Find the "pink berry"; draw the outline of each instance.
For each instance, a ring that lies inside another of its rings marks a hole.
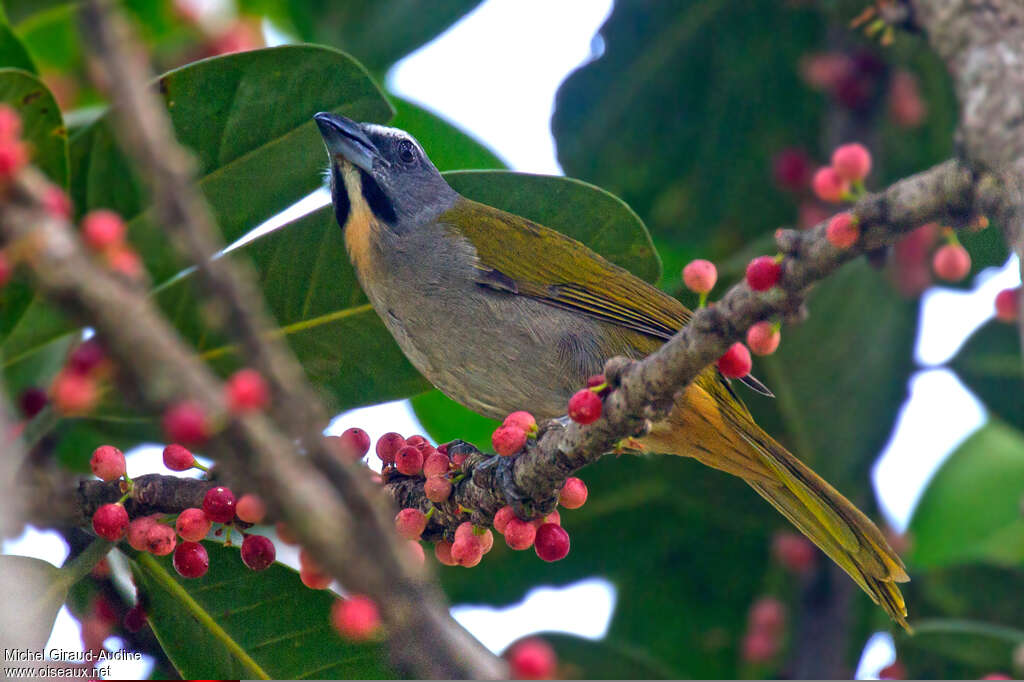
[[[816,559],[816,552],[812,543],[801,535],[788,532],[779,532],[773,537],[772,546],[772,552],[775,558],[782,566],[795,573],[804,573],[812,568]]]
[[[775,258],[771,256],[761,256],[751,260],[746,269],[746,280],[750,288],[755,291],[767,291],[776,285],[780,278],[782,271],[781,264],[777,262]]]
[[[843,144],[834,150],[832,157],[832,167],[843,181],[857,182],[864,180],[870,172],[871,166],[871,156],[869,151],[862,145],[858,143]]]
[[[779,599],[772,597],[763,597],[754,602],[749,612],[748,621],[751,629],[769,632],[778,635],[784,627],[786,618],[786,607]]]
[[[508,521],[514,518],[517,518],[515,512],[511,506],[506,505],[496,512],[493,521],[493,526],[499,533],[504,534]]]
[[[536,638],[529,638],[516,643],[503,656],[509,661],[510,679],[538,680],[545,680],[553,678],[556,672],[557,658],[553,649],[545,642]]]
[[[511,456],[519,452],[525,445],[527,438],[526,431],[515,425],[503,425],[496,429],[492,435],[492,445],[496,453],[503,456]]]
[[[583,506],[587,499],[588,491],[586,484],[580,479],[576,477],[569,477],[566,481],[559,493],[559,504],[565,508],[570,509],[576,509]]]
[[[327,589],[333,580],[330,575],[308,567],[300,567],[299,573],[301,582],[308,588],[320,590]]]
[[[66,220],[70,219],[72,212],[72,204],[70,199],[66,193],[58,187],[50,184],[45,190],[40,203],[51,216]]]
[[[905,680],[907,674],[905,666],[899,661],[894,661],[893,663],[882,668],[878,673],[879,679],[886,680]]]
[[[395,456],[395,466],[400,473],[411,476],[421,474],[424,460],[423,454],[418,448],[412,445],[407,445],[398,450]]]
[[[9,141],[19,139],[22,131],[22,126],[20,116],[12,107],[6,104],[0,104],[0,141]]]
[[[208,554],[204,546],[196,542],[181,542],[175,550],[173,557],[173,565],[175,569],[183,578],[199,578],[207,573],[209,566],[209,559]]]
[[[568,415],[572,420],[584,425],[592,423],[598,419],[601,415],[603,406],[600,397],[590,388],[579,390],[570,398],[568,408]]]
[[[353,427],[346,430],[341,434],[341,446],[345,454],[352,459],[360,459],[366,455],[369,450],[371,441],[369,436],[366,431],[360,428]]]
[[[118,479],[126,474],[126,467],[124,453],[117,448],[110,445],[102,445],[95,449],[91,457],[90,464],[93,474],[104,481],[112,481]]]
[[[859,229],[856,219],[848,212],[843,212],[835,215],[831,218],[826,229],[826,238],[832,245],[838,249],[845,249],[849,248],[855,244],[859,238]]]
[[[93,515],[92,520],[92,527],[97,535],[113,542],[120,540],[124,536],[129,524],[129,518],[124,506],[120,504],[108,503],[99,507]]]
[[[25,143],[19,140],[0,140],[0,180],[7,180],[11,178],[27,164],[29,159],[29,155],[28,148]]]
[[[485,529],[483,533],[478,536],[480,539],[483,554],[486,554],[491,551],[494,541],[494,535],[490,529]]]
[[[442,475],[448,472],[450,468],[450,461],[447,456],[438,452],[434,452],[426,457],[423,466],[423,475],[428,478]]]
[[[148,551],[147,539],[150,528],[158,523],[154,516],[139,517],[131,521],[126,530],[126,539],[129,545],[134,549],[138,551]]]
[[[192,401],[183,401],[172,406],[164,414],[162,421],[163,430],[169,441],[190,444],[200,444],[206,441],[209,436],[209,429],[205,412],[199,404]]]
[[[778,653],[779,645],[778,637],[768,631],[753,630],[745,635],[742,642],[741,653],[743,660],[752,663],[764,663],[769,661]]]
[[[90,338],[79,345],[68,354],[67,365],[68,370],[81,375],[87,375],[98,369],[106,361],[106,354],[100,343],[94,338]]]
[[[988,673],[979,679],[986,680],[1009,680],[1014,679],[1004,673],[995,672],[991,673]]]
[[[406,445],[421,448],[425,445],[429,445],[429,441],[423,436],[418,434],[415,434],[406,439]]]
[[[405,440],[399,433],[389,432],[379,438],[376,445],[376,455],[386,464],[394,464],[397,452],[407,444]]]
[[[381,626],[379,614],[376,604],[368,597],[360,595],[354,595],[349,598],[336,601],[332,607],[331,616],[332,624],[342,637],[349,640],[361,642],[373,639]]]
[[[809,183],[811,167],[810,160],[804,150],[797,148],[789,148],[781,151],[773,157],[772,167],[774,180],[780,188],[791,192],[800,192]]]
[[[457,540],[465,538],[473,537],[475,532],[475,525],[469,521],[461,522],[457,527],[454,535],[454,539]]]
[[[747,333],[746,341],[750,351],[757,355],[761,356],[770,355],[776,351],[781,341],[781,333],[772,322],[766,321],[761,321],[751,326]]]
[[[192,468],[195,463],[194,455],[186,448],[178,444],[168,444],[163,451],[163,461],[165,466],[169,469],[175,471],[183,471]]]
[[[99,397],[98,386],[93,378],[67,371],[61,371],[56,375],[50,390],[53,403],[58,412],[67,415],[73,415],[84,414],[94,407]]]
[[[437,560],[444,565],[449,566],[453,566],[457,565],[457,561],[454,560],[452,556],[452,543],[448,541],[443,540],[436,543],[434,549]]]
[[[266,505],[260,496],[250,493],[242,495],[237,501],[235,509],[236,516],[243,522],[254,524],[259,524],[264,520],[266,513]]]
[[[260,373],[253,369],[243,369],[234,373],[225,384],[226,400],[231,411],[235,413],[253,412],[263,410],[269,405],[270,399],[269,389],[266,382]]]
[[[552,523],[546,523],[537,528],[534,544],[535,551],[539,558],[547,562],[554,562],[562,559],[568,554],[570,547],[570,539],[568,533],[559,525]]]
[[[971,257],[965,248],[958,244],[946,244],[937,250],[933,258],[933,270],[939,278],[953,282],[962,280],[969,274],[971,267]]]
[[[506,416],[502,424],[504,426],[516,426],[524,431],[529,435],[536,435],[538,428],[536,420],[532,414],[526,411],[515,411]]]
[[[684,268],[682,272],[683,281],[687,288],[696,293],[701,294],[705,294],[711,291],[717,282],[717,270],[715,265],[710,261],[703,259],[696,259],[687,264]]]
[[[232,491],[224,486],[217,486],[208,490],[205,495],[203,501],[202,508],[208,518],[212,521],[222,523],[228,523],[234,519],[236,510],[236,500]]]
[[[997,294],[995,301],[995,305],[996,317],[1000,320],[1006,322],[1012,322],[1018,319],[1019,313],[1019,304],[1021,291],[1018,287],[1011,289],[1004,289]]]
[[[164,556],[171,553],[174,549],[177,542],[175,531],[169,526],[155,521],[147,530],[145,541],[147,551],[157,556]]]
[[[262,571],[269,567],[274,561],[276,557],[276,550],[271,540],[261,535],[246,535],[240,549],[241,558],[244,564],[253,571]]]
[[[449,498],[452,490],[452,483],[444,476],[434,476],[427,479],[424,484],[424,494],[428,500],[437,503],[443,502]]]
[[[451,553],[451,558],[461,566],[466,567],[473,567],[480,563],[484,553],[482,540],[471,532],[461,537],[457,537],[452,544]]]
[[[812,181],[812,186],[816,195],[824,201],[831,203],[838,203],[843,200],[849,189],[849,183],[845,180],[831,167],[821,167],[814,175]]]
[[[404,508],[398,512],[395,518],[395,522],[396,530],[400,536],[408,540],[419,540],[427,524],[427,519],[425,514],[418,509],[412,508]]]
[[[546,523],[552,523],[556,525],[561,525],[560,514],[557,509],[545,516],[532,520],[531,523],[537,528]]]
[[[722,375],[728,378],[740,378],[745,376],[750,373],[752,366],[752,362],[749,350],[744,344],[737,342],[732,345],[726,353],[721,356],[717,362],[717,366]]]
[[[176,531],[180,535],[182,539],[191,542],[199,542],[207,536],[212,526],[212,522],[203,510],[198,508],[187,508],[179,514],[175,524]]]
[[[516,518],[511,518],[505,525],[504,536],[507,544],[511,549],[518,550],[524,550],[533,545],[536,537],[537,530],[532,523]]]
[[[124,221],[117,213],[103,209],[91,211],[83,217],[81,224],[82,236],[86,244],[91,248],[98,251],[103,251],[124,241],[126,227]]]
[[[114,272],[130,280],[136,281],[143,278],[144,267],[141,258],[132,248],[121,242],[110,247],[104,251],[104,257],[109,268]]]

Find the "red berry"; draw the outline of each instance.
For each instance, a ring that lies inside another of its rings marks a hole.
[[[175,569],[183,578],[198,578],[207,573],[209,566],[209,559],[208,554],[204,546],[196,542],[181,542],[175,550],[173,557],[173,565]]]
[[[70,371],[82,375],[88,375],[101,366],[106,359],[106,355],[104,350],[100,344],[94,337],[81,343],[73,350],[68,354],[67,367]]]
[[[376,604],[368,597],[360,595],[354,595],[349,598],[336,601],[332,607],[331,616],[332,624],[343,638],[354,641],[367,641],[374,637],[380,627],[380,618]]]
[[[847,212],[843,212],[835,215],[831,218],[826,229],[826,238],[832,245],[838,249],[846,249],[854,245],[859,238],[859,228],[857,222],[853,216]]]
[[[882,668],[878,673],[879,679],[900,680],[906,679],[906,667],[899,661],[894,661],[893,663]]]
[[[996,317],[1000,320],[1006,322],[1013,322],[1019,317],[1020,288],[1003,289],[998,293],[995,299],[995,305]]]
[[[576,509],[583,506],[587,499],[588,491],[586,484],[580,479],[576,477],[569,477],[566,481],[559,493],[559,504],[568,509]]]
[[[683,281],[687,288],[696,293],[701,294],[705,294],[711,291],[717,282],[717,270],[715,265],[710,261],[703,259],[697,259],[688,263],[684,268],[682,272]]]
[[[423,454],[418,448],[412,445],[407,445],[398,450],[395,456],[395,465],[399,473],[411,476],[421,474],[424,460]]]
[[[147,619],[147,615],[143,607],[137,603],[128,610],[125,615],[123,620],[123,624],[126,630],[133,633],[140,631],[145,626]]]
[[[424,436],[416,434],[409,437],[406,441],[406,445],[421,448],[426,445],[429,445],[429,442]]]
[[[507,544],[511,549],[518,550],[524,550],[532,546],[536,538],[537,528],[530,522],[524,521],[518,518],[511,518],[505,525],[504,536]]]
[[[437,503],[443,502],[449,498],[452,490],[452,484],[445,476],[432,476],[425,481],[424,486],[424,494],[428,500]]]
[[[600,398],[595,392],[588,388],[579,390],[570,398],[568,408],[568,415],[572,420],[584,425],[592,423],[598,419],[601,415],[603,406]]]
[[[812,186],[816,195],[824,201],[831,203],[838,203],[843,200],[849,189],[849,184],[832,167],[821,167],[814,175],[812,181]]]
[[[425,553],[423,547],[419,541],[408,541],[407,545],[409,553],[414,561],[419,564],[423,564],[425,561]]]
[[[67,371],[61,371],[55,378],[51,388],[51,395],[55,407],[61,414],[73,415],[86,413],[96,404],[99,394],[95,380],[90,377]]]
[[[103,251],[123,242],[126,228],[125,224],[121,216],[110,210],[100,209],[91,211],[84,216],[81,223],[81,227],[83,239],[90,248],[99,251]]]
[[[113,542],[120,540],[124,536],[129,524],[129,518],[124,506],[120,504],[109,503],[100,506],[92,516],[92,527],[97,535]]]
[[[155,522],[147,530],[145,539],[147,551],[157,556],[164,556],[171,553],[174,549],[177,541],[174,529],[167,525]]]
[[[138,280],[142,278],[144,268],[140,256],[130,247],[120,242],[108,248],[104,253],[105,260],[109,268],[114,272],[130,280]]]
[[[26,418],[30,419],[35,416],[45,408],[48,402],[48,397],[46,393],[43,389],[36,387],[30,387],[23,390],[19,397],[19,406],[22,413]]]
[[[126,467],[124,453],[117,448],[109,445],[102,445],[95,449],[91,457],[90,464],[93,474],[104,481],[112,481],[118,479],[126,474]]]
[[[45,190],[41,200],[43,207],[51,216],[67,220],[71,217],[73,207],[70,199],[64,191],[55,185],[49,185]]]
[[[276,550],[271,540],[261,535],[246,535],[243,541],[240,552],[243,563],[253,571],[262,571],[269,567],[274,561],[276,557]]]
[[[209,433],[206,415],[203,409],[199,404],[192,401],[183,401],[172,406],[164,414],[162,421],[163,429],[169,441],[190,444],[200,444],[207,440]]]
[[[557,509],[547,515],[533,520],[531,523],[537,528],[546,523],[552,523],[559,526],[561,523],[560,514]]]
[[[764,631],[777,635],[781,632],[785,624],[786,616],[786,607],[781,601],[773,597],[762,597],[752,604],[748,617],[750,629]]]
[[[570,539],[568,533],[559,525],[552,523],[546,523],[537,528],[534,544],[536,554],[543,560],[549,562],[561,560],[568,554],[570,547]]]
[[[726,353],[721,356],[717,362],[717,366],[722,375],[728,378],[740,378],[745,376],[750,373],[752,366],[752,362],[749,350],[743,343],[737,342],[732,345]]]
[[[493,526],[499,533],[504,534],[506,526],[510,519],[517,518],[515,512],[511,506],[506,505],[496,512],[493,521]]]
[[[831,161],[833,168],[842,180],[855,182],[864,180],[870,172],[871,166],[871,156],[869,151],[862,145],[857,142],[838,146],[833,153]]]
[[[434,549],[437,560],[444,565],[451,566],[457,565],[457,561],[454,560],[452,556],[452,543],[448,541],[443,540],[436,543]]]
[[[751,663],[764,663],[770,660],[778,653],[779,645],[778,637],[768,631],[754,630],[746,634],[743,639],[741,655],[744,660]]]
[[[405,440],[399,433],[389,432],[379,438],[376,445],[376,455],[386,464],[394,464],[397,452],[407,444]]]
[[[3,288],[9,282],[13,275],[13,266],[6,254],[3,250],[0,250],[0,288]]]
[[[780,278],[782,271],[781,264],[777,262],[775,258],[771,256],[761,256],[751,260],[746,269],[746,280],[750,288],[755,291],[767,291],[776,285]]]
[[[0,140],[0,180],[7,180],[14,176],[20,169],[26,165],[29,159],[28,148],[25,143],[18,140]]]
[[[398,512],[395,518],[395,522],[396,530],[400,536],[408,540],[419,540],[427,524],[427,519],[425,514],[418,509],[412,508],[404,508]]]
[[[470,532],[460,537],[457,535],[452,545],[451,552],[451,558],[461,566],[466,567],[473,567],[480,563],[484,553],[483,544],[481,536],[476,536],[472,531],[472,524],[470,524]]]
[[[933,258],[933,270],[939,278],[949,281],[959,281],[963,279],[969,274],[971,267],[971,257],[965,248],[958,244],[946,244],[937,250]]]
[[[217,486],[208,490],[205,495],[203,501],[202,508],[206,515],[211,521],[223,523],[228,523],[234,519],[236,510],[236,500],[232,491],[224,486]]]
[[[466,521],[461,523],[457,527],[454,535],[454,539],[457,540],[474,536],[475,530],[475,526],[472,522]]]
[[[183,471],[192,468],[195,463],[194,455],[186,448],[178,444],[168,444],[163,451],[163,461],[165,466],[169,469],[175,471]]]
[[[309,567],[300,567],[299,573],[301,582],[308,588],[320,590],[328,588],[332,581],[331,576],[316,569]]]
[[[147,539],[150,528],[157,523],[155,516],[145,516],[139,517],[131,521],[126,531],[126,539],[129,545],[134,549],[138,551],[148,551],[148,543]]]
[[[261,497],[255,494],[249,493],[242,495],[237,501],[235,511],[236,516],[243,522],[254,524],[259,524],[264,520],[266,513],[266,506]]]
[[[496,429],[492,435],[492,445],[496,453],[503,456],[510,456],[519,452],[525,445],[527,438],[526,432],[518,426],[512,425],[503,425]]]
[[[516,411],[509,414],[503,421],[503,426],[515,426],[523,430],[529,435],[536,435],[538,428],[536,420],[532,414],[526,411]]]
[[[553,649],[545,642],[536,638],[529,638],[516,643],[503,655],[509,661],[510,679],[539,680],[544,680],[553,678],[556,672],[557,658]]]
[[[353,427],[346,430],[340,435],[342,451],[350,458],[354,460],[360,459],[368,453],[371,441],[366,431],[360,428]]]
[[[19,139],[22,131],[22,126],[20,116],[12,107],[6,104],[0,104],[0,141],[9,141]]]
[[[793,572],[802,573],[811,569],[815,563],[816,555],[814,546],[810,541],[801,535],[787,532],[780,532],[773,537],[772,550],[775,559],[784,567]]]
[[[231,411],[235,413],[258,411],[265,409],[269,404],[270,400],[269,389],[262,375],[254,369],[243,369],[234,373],[225,384],[226,400]]]
[[[762,356],[769,355],[775,352],[780,344],[781,334],[772,322],[766,321],[761,321],[751,326],[747,333],[746,341],[750,351],[757,355]]]
[[[212,522],[203,510],[198,508],[187,508],[179,514],[175,524],[175,528],[182,539],[191,542],[199,542],[207,536],[212,526]]]
[[[447,456],[438,452],[434,452],[426,457],[423,466],[423,473],[425,477],[429,478],[433,476],[439,476],[448,472],[450,468],[450,461]]]
[[[780,151],[773,159],[773,176],[776,183],[780,188],[792,192],[799,192],[808,184],[810,177],[810,160],[804,150],[797,148],[791,148]]]

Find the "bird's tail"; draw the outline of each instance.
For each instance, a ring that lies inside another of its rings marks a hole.
[[[905,604],[897,583],[909,580],[903,563],[874,523],[840,493],[756,425],[740,403],[724,405],[696,386],[691,386],[680,399],[676,410],[644,440],[649,449],[694,457],[706,464],[741,477],[852,577],[855,582],[900,625],[910,632]]]

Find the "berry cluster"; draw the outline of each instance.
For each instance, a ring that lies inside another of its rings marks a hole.
[[[184,400],[170,406],[162,415],[162,428],[169,441],[196,446],[205,443],[215,430],[215,424],[201,404],[191,400]],[[231,413],[237,415],[264,410],[270,405],[270,391],[264,378],[254,369],[241,369],[230,376],[224,385],[224,399]]]
[[[110,269],[130,280],[137,281],[142,279],[144,270],[141,259],[137,253],[125,240],[127,227],[120,215],[110,210],[99,209],[88,212],[83,218],[80,225],[83,242],[100,257]]]

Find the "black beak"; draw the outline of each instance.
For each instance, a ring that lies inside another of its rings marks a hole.
[[[319,128],[329,153],[333,156],[340,155],[358,167],[370,173],[373,169],[374,161],[380,157],[378,150],[365,133],[359,123],[343,116],[325,112],[319,112],[313,117]]]

